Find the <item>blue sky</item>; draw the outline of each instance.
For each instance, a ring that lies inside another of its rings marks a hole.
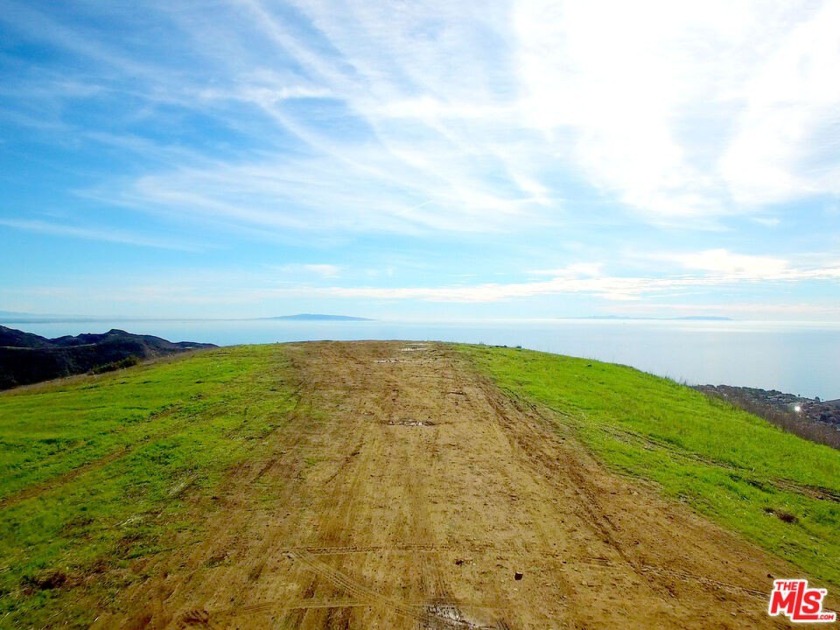
[[[607,315],[671,317],[709,315],[739,318],[840,321],[840,2],[600,2],[342,1],[133,1],[0,1],[0,310],[36,313],[156,317],[259,317],[307,311],[402,319],[537,318]]]

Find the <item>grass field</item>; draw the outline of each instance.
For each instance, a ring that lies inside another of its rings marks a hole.
[[[56,587],[66,582],[90,582],[106,598],[125,584],[97,577],[119,575],[118,568],[132,558],[164,550],[169,535],[182,528],[201,528],[201,523],[184,520],[180,496],[186,491],[210,495],[224,471],[252,454],[261,437],[282,424],[294,401],[284,357],[271,345],[215,350],[108,374],[10,391],[0,396],[0,627],[39,626],[54,622],[59,611],[63,622],[71,624],[92,622],[91,611]]]
[[[461,346],[461,351],[470,357],[476,367],[512,396],[548,407],[559,431],[573,431],[603,462],[627,474],[655,482],[667,496],[684,502],[728,528],[738,532],[808,572],[812,576],[840,587],[840,452],[785,433],[765,421],[673,382],[618,365],[515,349]]]

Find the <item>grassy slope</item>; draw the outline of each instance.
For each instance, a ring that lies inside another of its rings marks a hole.
[[[182,498],[188,488],[191,497],[210,495],[226,469],[247,457],[258,456],[260,438],[282,424],[295,401],[288,366],[278,346],[254,346],[210,351],[101,376],[3,393],[0,400],[0,627],[15,627],[22,623],[38,627],[59,619],[72,625],[90,623],[93,612],[72,597],[72,589],[48,589],[49,581],[85,582],[111,568],[109,575],[118,575],[129,559],[162,550],[171,531],[184,528],[200,529],[201,523],[187,519]],[[97,579],[91,582],[102,598],[124,585]]]
[[[460,350],[471,358],[475,366],[512,395],[553,409],[559,430],[571,430],[601,459],[615,469],[657,483],[665,494],[684,502],[726,527],[736,531],[801,568],[811,577],[840,586],[840,452],[787,434],[767,422],[673,382],[621,366],[528,351],[466,346]]]

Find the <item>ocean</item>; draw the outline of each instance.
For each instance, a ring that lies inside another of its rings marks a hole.
[[[514,346],[623,364],[689,384],[723,384],[774,389],[810,398],[819,397],[824,400],[840,398],[840,323],[677,320],[630,320],[566,319],[531,321],[486,321],[437,323],[364,321],[213,320],[121,320],[3,323],[9,326],[48,337],[87,332],[102,332],[115,328],[163,337],[172,341],[195,341],[227,345],[314,340],[432,340]]]

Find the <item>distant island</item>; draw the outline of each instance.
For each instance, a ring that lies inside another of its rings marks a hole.
[[[155,336],[134,334],[115,329],[101,334],[83,334],[50,339],[0,325],[0,390],[77,374],[107,372],[137,364],[142,360],[192,350],[216,347],[212,344],[188,342],[171,342]]]
[[[303,321],[374,321],[373,319],[341,315],[313,314],[305,313],[301,314],[261,318],[265,320],[280,320]]]

